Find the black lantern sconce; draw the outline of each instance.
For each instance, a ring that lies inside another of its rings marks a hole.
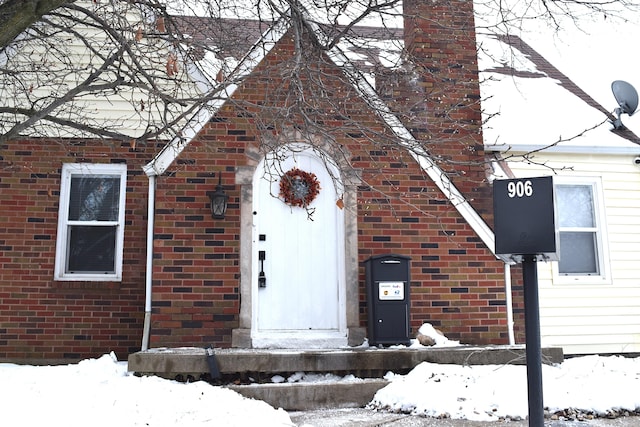
[[[219,174],[219,181],[215,191],[211,191],[207,192],[207,195],[210,199],[210,206],[212,218],[217,219],[224,219],[226,213],[228,201],[228,195],[224,191],[221,184],[221,174]]]

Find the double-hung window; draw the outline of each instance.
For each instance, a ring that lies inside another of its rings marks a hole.
[[[601,193],[599,180],[587,178],[578,180],[556,179],[555,192],[559,234],[560,260],[557,265],[557,275],[560,282],[567,281],[589,281],[593,279],[607,279],[607,264],[606,243],[604,227],[604,212],[602,206]]]
[[[126,165],[96,164],[64,164],[62,169],[55,271],[55,280],[102,280],[119,281],[122,277],[122,255],[124,235],[124,208],[126,189]]]

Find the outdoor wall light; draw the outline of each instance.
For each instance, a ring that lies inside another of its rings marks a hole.
[[[224,219],[226,213],[228,201],[228,195],[224,191],[221,184],[221,174],[219,174],[219,181],[215,191],[211,191],[207,192],[207,196],[209,197],[210,201],[210,207],[213,219]]]

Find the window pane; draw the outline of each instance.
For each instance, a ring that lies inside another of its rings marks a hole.
[[[75,175],[71,177],[69,212],[69,220],[74,221],[114,221],[118,220],[118,216],[120,183],[120,176],[90,175]]]
[[[93,226],[69,226],[69,241],[67,259],[67,273],[89,272],[94,273],[115,273],[115,258],[116,226],[109,227]]]
[[[558,185],[556,188],[556,204],[559,220],[559,227],[595,227],[594,214],[594,208],[592,190],[591,185]]]
[[[599,268],[597,260],[596,243],[596,234],[591,232],[560,232],[560,251],[559,272],[562,274],[599,274]]]

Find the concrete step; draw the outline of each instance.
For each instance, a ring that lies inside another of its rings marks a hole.
[[[275,408],[282,408],[289,411],[303,411],[336,408],[362,408],[372,400],[376,392],[388,384],[388,380],[380,379],[362,379],[354,382],[334,381],[303,383],[256,384],[244,385],[232,385],[227,387],[246,397],[265,401]]]

